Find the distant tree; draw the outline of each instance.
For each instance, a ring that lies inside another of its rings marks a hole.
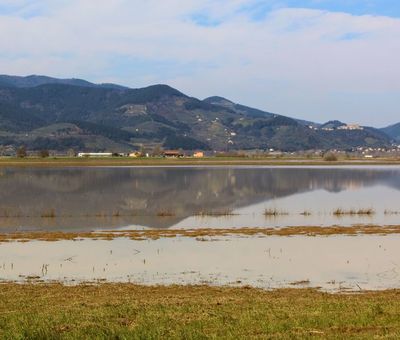
[[[40,156],[38,157],[45,158],[49,157],[49,155],[50,155],[48,150],[42,149],[44,150],[40,150],[38,154]]]
[[[146,155],[146,149],[143,144],[141,144],[139,150],[139,152],[142,157]]]
[[[151,156],[158,156],[162,155],[162,150],[160,146],[158,145],[154,147],[151,154],[153,155]]]
[[[69,149],[67,152],[68,157],[75,157],[77,155],[75,150],[73,149]]]
[[[27,155],[27,151],[25,146],[20,146],[17,150],[16,154],[18,158],[25,158]]]
[[[329,152],[325,154],[323,158],[326,161],[331,161],[329,162],[335,161],[339,160],[338,159],[336,155],[337,154],[331,153],[333,152]]]

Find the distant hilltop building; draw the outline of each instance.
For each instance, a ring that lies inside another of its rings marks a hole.
[[[364,128],[358,124],[346,124],[348,125],[343,125],[338,127],[337,129],[342,130],[363,130]]]
[[[339,121],[332,121],[325,123],[321,128],[321,130],[327,131],[342,130],[353,130],[351,131],[358,130],[364,130],[364,128],[358,124],[349,124],[343,123]]]

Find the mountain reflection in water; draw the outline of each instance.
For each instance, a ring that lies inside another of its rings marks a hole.
[[[218,212],[229,211],[268,202],[293,195],[321,190],[336,193],[373,187],[386,187],[397,192],[400,188],[400,169],[396,167],[329,168],[301,167],[235,167],[225,168],[201,167],[168,167],[122,168],[10,168],[1,170],[0,181],[0,226],[2,230],[33,229],[67,230],[108,229],[131,225],[155,228],[168,228],[200,212]],[[162,217],[156,215],[171,215]],[[374,199],[381,200],[382,196]]]

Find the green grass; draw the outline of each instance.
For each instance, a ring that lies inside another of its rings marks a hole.
[[[60,285],[24,285],[6,284],[1,286],[0,295],[0,339],[75,339],[80,338],[111,339],[190,339],[223,338],[229,339],[270,338],[344,338],[400,338],[400,291],[371,292],[360,294],[340,294],[332,295],[311,290],[278,290],[269,292],[250,288],[213,288],[205,286],[193,287],[174,286],[170,287],[146,287],[124,284],[105,284],[97,286],[87,286],[67,287]]]

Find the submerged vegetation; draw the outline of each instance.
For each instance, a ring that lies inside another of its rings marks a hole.
[[[159,211],[157,214],[158,217],[171,217],[175,216],[175,213],[170,211],[166,211],[166,210],[164,211]]]
[[[400,338],[400,291],[369,292],[354,294],[329,294],[307,289],[293,289],[266,291],[246,287],[240,288],[193,286],[148,287],[125,284],[82,285],[69,287],[57,284],[51,285],[31,285],[3,284],[0,291],[0,338],[11,339],[21,338],[60,339],[91,338],[138,339],[183,338],[187,339],[216,338],[246,339],[253,338]]]
[[[201,211],[196,213],[195,216],[205,217],[208,216],[218,217],[229,216],[233,216],[238,214],[233,213],[233,210],[229,209],[225,209],[227,210],[213,211]]]
[[[278,216],[285,216],[289,215],[289,213],[285,211],[276,209],[277,208],[269,208],[265,210],[264,213],[265,216],[273,217]]]
[[[400,213],[400,211],[386,210],[384,212],[385,215],[399,215]]]
[[[18,210],[14,210],[4,208],[0,209],[0,218],[70,218],[74,217],[97,218],[111,218],[146,216],[169,217],[178,216],[175,212],[167,209],[158,211],[142,213],[136,210],[132,211],[120,210],[102,211],[80,214],[56,213],[55,208],[46,209],[38,213],[25,213]],[[372,216],[378,213],[374,208],[345,209],[337,208],[330,213],[337,217],[351,216],[355,217],[360,216]],[[312,216],[315,213],[320,215],[328,213],[314,212],[310,210],[306,210],[291,213],[282,209],[274,208],[266,208],[262,214],[267,217],[274,217],[296,215],[300,215],[306,217]],[[202,217],[213,217],[236,216],[241,214],[236,212],[232,209],[224,209],[222,210],[203,210],[193,213],[193,216]],[[394,210],[384,210],[382,213],[387,216],[400,215],[400,211]]]
[[[41,215],[42,218],[55,218],[56,216],[55,210],[53,209],[51,209],[47,211],[44,211]]]
[[[374,209],[370,208],[364,209],[354,209],[346,210],[339,208],[338,208],[333,211],[333,215],[337,216],[352,215],[364,215],[371,216],[375,214],[376,213]]]

